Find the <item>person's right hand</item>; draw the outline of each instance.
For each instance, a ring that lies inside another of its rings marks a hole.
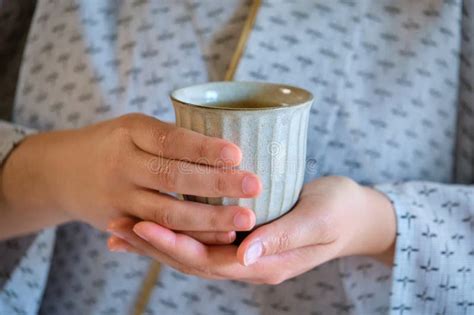
[[[126,216],[155,222],[170,229],[184,231],[202,241],[212,243],[227,243],[233,241],[234,231],[250,230],[255,225],[255,215],[251,210],[237,206],[215,206],[179,200],[165,192],[211,197],[223,197],[248,198],[257,196],[261,190],[261,184],[257,176],[249,172],[231,169],[240,163],[241,153],[237,146],[222,139],[209,137],[158,120],[141,114],[130,114],[79,129],[42,133],[28,137],[14,150],[4,166],[2,179],[4,198],[12,209],[29,207],[38,211],[42,209],[54,209],[57,215],[65,217],[63,221],[76,220],[84,221],[104,231],[111,219]]]

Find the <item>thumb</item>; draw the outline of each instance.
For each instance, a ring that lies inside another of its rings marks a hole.
[[[260,257],[264,256],[277,255],[286,251],[302,247],[323,243],[327,239],[328,231],[328,220],[323,216],[318,216],[318,210],[314,209],[314,204],[310,207],[303,207],[303,205],[298,205],[295,209],[277,220],[258,228],[247,237],[238,248],[237,255],[239,262],[245,266],[255,263]]]

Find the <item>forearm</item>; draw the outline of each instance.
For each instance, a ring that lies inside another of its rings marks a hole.
[[[25,138],[15,149],[13,149],[0,168],[0,240],[6,239],[33,232],[68,221],[67,216],[59,210],[52,200],[53,191],[48,191],[47,185],[45,179],[45,174],[52,173],[47,168],[45,161],[49,159],[50,155],[47,151],[50,146],[44,135],[34,135]]]

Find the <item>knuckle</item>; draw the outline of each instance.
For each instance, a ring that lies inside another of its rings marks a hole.
[[[158,208],[153,211],[153,221],[159,224],[169,228],[173,228],[175,222],[174,217],[171,211],[160,209]]]
[[[158,181],[160,188],[167,191],[172,192],[176,189],[177,179],[174,169],[170,160],[160,158],[154,167],[154,172],[158,177]]]
[[[176,190],[177,182],[177,177],[175,173],[169,165],[167,166],[166,166],[162,175],[163,177],[164,185],[167,190],[171,192],[173,192]]]
[[[206,137],[203,137],[205,138],[201,140],[197,146],[196,150],[197,150],[196,154],[198,158],[205,159],[208,155],[209,151],[210,139]]]
[[[334,240],[334,236],[333,229],[334,225],[332,222],[332,218],[329,216],[323,216],[319,218],[319,220],[315,223],[316,225],[316,229],[318,236],[318,241],[323,244],[326,243],[332,242]]]
[[[224,177],[224,176],[220,175],[220,174],[215,177],[215,180],[212,188],[215,195],[222,196],[226,191],[227,187],[227,183]]]
[[[172,148],[172,147],[176,145],[174,140],[172,139],[177,138],[173,136],[174,132],[177,129],[169,128],[157,128],[153,130],[153,138],[156,139],[157,143],[157,148],[159,155],[163,156],[167,154]]]
[[[147,116],[141,113],[128,113],[130,114],[126,114],[119,117],[119,120],[126,125],[128,125],[128,123],[135,122],[138,120],[140,120],[146,117]]]
[[[146,118],[146,115],[139,113],[129,113],[131,114],[126,114],[119,117],[115,120],[115,129],[124,129],[128,131],[132,128],[139,122]]]
[[[280,253],[285,251],[289,248],[290,242],[290,236],[288,232],[286,231],[282,231],[277,234],[275,239],[274,246],[271,250],[272,253],[277,254],[275,253]]]
[[[123,164],[122,162],[128,155],[129,157],[132,147],[132,134],[130,124],[123,122],[124,118],[122,117],[117,120],[119,121],[114,123],[108,131],[107,136],[104,143],[105,144],[102,148],[103,157],[107,168],[113,168],[118,167],[123,168]]]
[[[207,218],[208,223],[209,227],[214,227],[218,226],[219,221],[219,217],[216,213],[216,212],[211,210],[208,215]],[[217,235],[216,236],[217,238]]]
[[[121,125],[118,126],[112,130],[111,138],[115,144],[122,144],[125,142],[129,142],[131,139],[131,133],[129,128],[125,126]]]

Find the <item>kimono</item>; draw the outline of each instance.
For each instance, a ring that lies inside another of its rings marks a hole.
[[[173,121],[174,115],[168,94],[177,88],[210,81],[223,80],[246,23],[254,11],[256,17],[233,75],[234,80],[279,82],[299,86],[311,91],[315,97],[309,121],[307,157],[306,182],[328,175],[343,175],[383,192],[393,203],[397,218],[397,236],[393,268],[366,257],[347,257],[334,260],[276,286],[206,280],[183,274],[163,265],[157,278],[150,277],[151,259],[132,254],[110,253],[106,246],[107,234],[83,223],[73,222],[21,237],[0,242],[0,314],[137,314],[137,302],[146,295],[142,314],[474,314],[474,101],[474,3],[470,0],[394,0],[326,1],[322,0],[264,1],[257,7],[252,1],[170,0],[97,1],[89,0],[39,0],[22,34],[29,28],[23,50],[17,48],[11,62],[18,70],[6,72],[15,94],[3,92],[0,104],[6,117],[0,124],[0,161],[4,160],[26,135],[50,130],[80,127],[131,112],[141,112],[165,121]],[[12,23],[20,24],[29,14],[9,14]],[[31,10],[15,2],[0,2],[17,10]]]

